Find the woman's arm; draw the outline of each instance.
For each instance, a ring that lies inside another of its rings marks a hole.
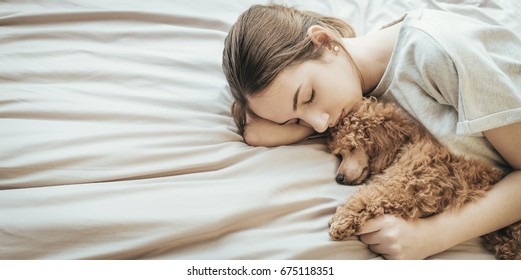
[[[252,146],[264,146],[269,147],[293,144],[306,138],[314,134],[315,132],[312,128],[296,124],[292,124],[280,125],[264,119],[258,118],[250,118],[245,128],[244,139],[246,143]]]
[[[515,124],[490,130],[483,133],[496,150],[501,154],[514,170],[499,182],[482,198],[477,201],[468,204],[458,211],[454,212],[445,212],[429,218],[408,222],[390,215],[386,215],[372,220],[366,223],[360,236],[362,242],[368,244],[371,250],[389,259],[421,259],[446,250],[460,243],[496,230],[521,220],[521,149],[521,123]]]

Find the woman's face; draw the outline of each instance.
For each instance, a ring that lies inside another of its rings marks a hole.
[[[358,75],[349,60],[343,52],[336,52],[326,49],[319,60],[307,61],[283,70],[265,90],[249,99],[249,104],[252,110],[260,117],[282,125],[292,123],[298,123],[312,127],[318,132],[324,132],[329,127],[333,127],[357,104],[362,101],[362,92]]]

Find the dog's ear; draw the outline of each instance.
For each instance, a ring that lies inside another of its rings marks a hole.
[[[348,113],[346,117],[342,120],[340,124],[330,130],[330,135],[327,142],[328,147],[331,152],[336,155],[340,154],[343,150],[347,149],[350,150],[356,148],[360,148],[365,151],[373,145],[372,140],[368,135],[367,131],[369,127],[374,127],[378,121],[375,117],[375,112],[373,108],[378,101],[373,97],[369,98],[363,98],[361,102]]]
[[[413,119],[401,109],[390,103],[385,103],[374,101],[373,100],[368,111],[370,115],[368,118],[373,122],[366,131],[366,136],[372,143],[367,147],[366,151],[369,156],[371,164],[371,168],[374,173],[380,172],[391,164],[399,150],[405,144],[410,141],[411,137],[414,133],[415,127]]]
[[[353,127],[351,125],[351,121],[348,117],[342,121],[341,125],[339,125],[331,129],[329,136],[326,143],[328,148],[332,154],[336,155],[340,155],[343,149],[350,149],[356,144],[355,137],[355,131],[353,131]]]

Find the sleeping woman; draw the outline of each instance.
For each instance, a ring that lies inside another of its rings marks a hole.
[[[223,69],[233,97],[232,114],[240,134],[250,146],[276,146],[296,143],[316,133],[322,133],[334,126],[366,96],[371,95],[391,100],[398,103],[455,153],[481,159],[509,173],[486,196],[456,212],[446,212],[427,218],[414,221],[406,221],[398,217],[386,215],[368,221],[358,236],[374,252],[388,259],[422,259],[446,250],[460,243],[496,230],[521,220],[521,116],[521,38],[504,27],[485,23],[447,12],[428,10],[415,10],[378,31],[356,38],[352,28],[342,20],[278,5],[265,6],[255,5],[244,12],[232,27],[226,39],[223,54]]]

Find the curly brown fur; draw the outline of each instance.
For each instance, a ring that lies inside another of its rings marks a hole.
[[[449,150],[428,133],[426,129],[401,109],[392,104],[379,101],[373,97],[366,99],[356,108],[336,127],[332,129],[328,143],[328,147],[332,153],[343,158],[337,176],[337,182],[345,184],[358,184],[364,182],[364,186],[358,189],[344,205],[338,207],[336,212],[330,221],[330,236],[336,240],[344,240],[359,231],[366,220],[385,214],[391,214],[407,220],[411,220],[428,217],[449,210],[457,210],[467,203],[484,196],[486,192],[505,175],[499,169],[493,168],[480,161],[452,154]],[[484,236],[486,248],[494,252],[498,259],[521,259],[521,221],[510,226]]]

